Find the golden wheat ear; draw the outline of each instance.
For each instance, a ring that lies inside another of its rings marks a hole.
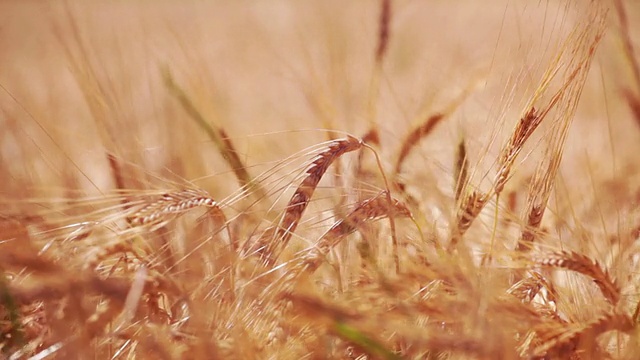
[[[560,251],[551,253],[537,255],[533,259],[534,263],[540,266],[555,268],[561,268],[577,272],[590,277],[599,288],[604,296],[614,307],[620,299],[620,288],[607,271],[603,270],[597,262],[584,255],[574,252]]]
[[[298,225],[320,181],[330,165],[337,159],[347,153],[360,150],[364,143],[359,139],[349,136],[349,138],[331,141],[326,149],[318,154],[305,172],[306,176],[303,180],[290,199],[278,224],[267,228],[256,241],[248,241],[243,247],[242,251],[243,257],[258,253],[265,264],[273,265],[279,253],[287,244]]]
[[[488,195],[478,191],[473,191],[463,198],[458,209],[456,216],[456,223],[449,247],[450,251],[454,249],[457,245],[466,231],[471,225],[474,220],[480,213],[488,201],[489,199]]]
[[[199,207],[210,208],[217,213],[222,213],[219,204],[205,192],[201,190],[188,189],[184,190],[166,193],[160,196],[151,199],[134,213],[131,218],[131,223],[133,226],[156,225],[176,217],[192,209]]]

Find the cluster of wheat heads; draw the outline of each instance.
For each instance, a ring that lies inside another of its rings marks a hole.
[[[253,179],[223,128],[212,127],[169,74],[165,82],[189,116],[205,127],[236,176],[241,189],[224,199],[215,199],[203,189],[183,183],[157,190],[127,189],[133,170],[115,154],[106,154],[117,192],[92,198],[35,199],[4,204],[13,210],[0,218],[1,351],[9,358],[156,358],[171,359],[248,358],[529,359],[571,358],[576,359],[633,359],[640,347],[637,338],[640,304],[631,294],[635,289],[633,270],[612,274],[634,258],[638,230],[619,238],[620,245],[597,261],[584,238],[560,242],[541,227],[558,175],[566,140],[593,56],[605,30],[606,11],[596,4],[557,47],[543,75],[494,160],[490,174],[481,174],[467,158],[464,138],[451,149],[455,156],[452,203],[454,207],[446,237],[439,236],[425,219],[420,201],[413,194],[431,189],[410,189],[403,174],[413,149],[453,112],[462,98],[442,112],[425,116],[401,141],[389,176],[379,156],[381,144],[375,105],[390,29],[391,1],[382,1],[374,80],[371,85],[370,128],[363,139],[330,131],[328,140],[294,155]],[[499,201],[516,171],[517,160],[536,133],[544,130],[545,136],[531,151],[541,152],[528,186],[514,187],[526,201],[518,215],[509,192],[506,210]],[[479,241],[473,227],[494,202],[495,227]],[[280,178],[281,169],[291,169],[297,176]],[[333,169],[341,185],[333,184],[327,175]],[[373,192],[359,187],[365,175]],[[491,178],[489,187],[478,186],[480,178]],[[375,166],[368,168],[365,155],[372,154]],[[515,223],[516,232],[498,231]]]

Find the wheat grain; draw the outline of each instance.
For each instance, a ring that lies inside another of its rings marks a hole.
[[[542,288],[547,284],[545,279],[540,274],[536,272],[532,272],[531,276],[525,278],[517,282],[508,289],[507,293],[512,295],[521,301],[526,303],[530,303],[537,295]]]

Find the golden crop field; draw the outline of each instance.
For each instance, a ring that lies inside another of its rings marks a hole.
[[[4,0],[0,2],[0,359],[637,359],[640,347],[640,5],[633,0],[401,0],[73,1]]]

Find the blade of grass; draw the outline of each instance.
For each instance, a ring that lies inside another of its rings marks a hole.
[[[6,351],[16,346],[21,347],[24,345],[24,340],[18,307],[17,303],[10,292],[6,281],[6,277],[3,269],[0,267],[0,302],[6,310],[11,329],[8,334],[3,334],[9,342],[11,346],[4,348],[2,349]]]
[[[176,83],[168,69],[164,69],[163,74],[165,84],[172,94],[180,103],[183,108],[187,113],[207,134],[214,143],[221,155],[231,168],[239,183],[243,187],[249,192],[255,192],[256,196],[261,199],[266,197],[266,193],[257,182],[254,181],[243,164],[234,145],[224,129],[208,121],[191,100],[183,89]]]
[[[357,345],[366,352],[377,357],[390,360],[401,360],[402,357],[385,348],[383,345],[367,336],[357,329],[343,322],[339,321],[334,324],[334,330],[338,336]]]

